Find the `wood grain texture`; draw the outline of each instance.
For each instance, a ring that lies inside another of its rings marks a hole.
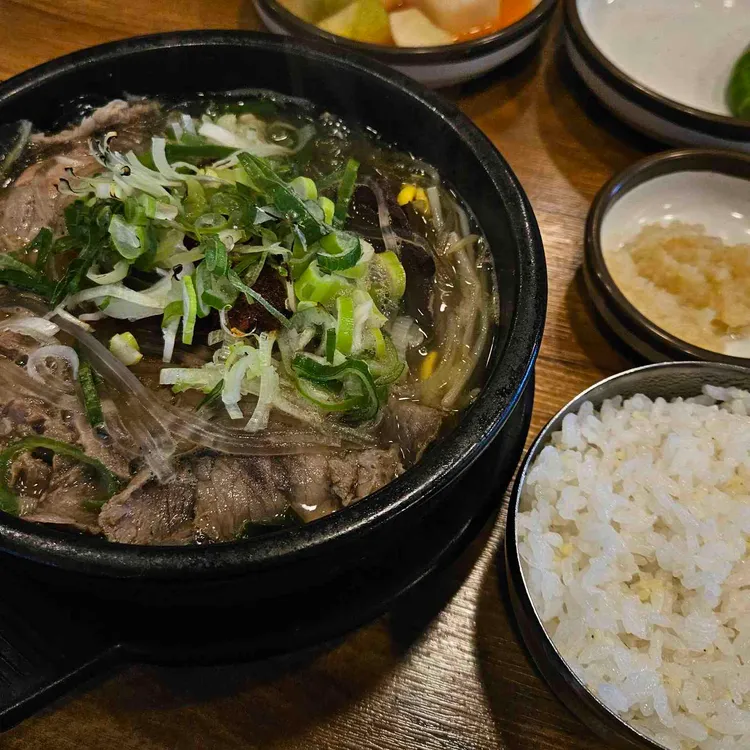
[[[0,747],[10,750],[164,750],[257,748],[355,750],[573,750],[592,750],[603,746],[560,706],[528,663],[508,615],[495,557],[504,524],[502,516],[451,570],[418,589],[391,614],[324,653],[273,665],[182,670],[135,667],[94,683],[0,738]],[[532,435],[569,399],[600,378],[629,366],[593,324],[584,300],[579,273],[584,220],[593,195],[610,176],[657,146],[616,123],[583,88],[560,49],[557,20],[543,44],[478,82],[447,92],[493,141],[508,160],[530,197],[544,238],[550,281],[548,324],[538,365]],[[129,0],[119,3],[89,0],[0,0],[0,79],[80,47],[137,34],[188,28],[257,28],[257,19],[248,0]]]

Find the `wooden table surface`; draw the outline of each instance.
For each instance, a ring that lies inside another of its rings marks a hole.
[[[493,562],[503,529],[503,516],[469,550],[457,565],[406,598],[390,615],[352,635],[339,646],[303,663],[194,669],[133,667],[99,680],[0,737],[0,748],[19,750],[139,750],[228,749],[473,750],[501,748],[507,750],[590,750],[604,746],[559,704],[529,664],[497,590],[500,583]],[[536,399],[531,436],[569,399],[594,382],[629,365],[594,326],[583,300],[580,273],[584,220],[594,194],[609,177],[659,146],[633,133],[602,109],[580,83],[561,49],[558,17],[541,45],[478,82],[447,92],[493,141],[517,174],[532,203],[544,238],[550,285],[546,331],[536,371]],[[0,80],[77,48],[133,35],[187,28],[259,28],[251,0],[0,0]]]

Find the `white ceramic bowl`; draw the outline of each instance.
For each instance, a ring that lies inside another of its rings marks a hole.
[[[324,31],[294,15],[275,0],[254,0],[255,7],[265,26],[272,32],[322,40],[338,45],[344,54],[349,50],[360,52],[376,58],[432,88],[457,84],[477,77],[495,68],[523,52],[539,37],[552,14],[557,0],[534,0],[533,10],[518,21],[495,33],[468,41],[444,46],[403,48],[356,42]]]
[[[565,13],[566,46],[574,67],[594,94],[619,117],[632,126],[659,140],[672,144],[730,148],[750,151],[750,122],[732,117],[725,100],[725,93],[733,66],[750,42],[750,0],[566,0]]]
[[[598,194],[591,207],[586,226],[584,263],[584,281],[596,311],[610,330],[645,359],[654,362],[666,360],[707,360],[746,366],[750,364],[750,352],[745,342],[734,351],[732,356],[703,349],[685,342],[662,329],[646,317],[627,300],[610,274],[605,261],[606,252],[618,249],[637,235],[644,226],[655,223],[666,224],[675,221],[691,224],[704,224],[708,233],[732,244],[750,243],[750,156],[736,152],[699,149],[683,149],[659,154],[640,161],[612,179]]]

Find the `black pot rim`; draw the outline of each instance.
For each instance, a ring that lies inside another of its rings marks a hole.
[[[239,46],[281,52],[294,57],[323,61],[407,93],[467,145],[507,205],[511,227],[520,247],[517,305],[503,350],[483,390],[453,432],[406,473],[362,502],[304,526],[246,541],[204,546],[169,547],[116,544],[94,537],[74,535],[0,513],[0,546],[6,551],[32,561],[94,575],[118,578],[212,579],[292,564],[315,555],[321,548],[335,549],[342,541],[362,537],[443,490],[468,469],[500,431],[519,400],[532,373],[542,335],[546,305],[546,268],[541,236],[529,202],[509,166],[482,132],[458,109],[411,79],[380,63],[351,53],[343,59],[330,46],[254,32],[201,30],[136,37],[81,50],[33,68],[0,84],[0,106],[76,69],[155,50],[166,50],[178,46],[208,47]]]
[[[595,74],[618,93],[646,110],[679,126],[727,140],[743,142],[750,141],[750,123],[729,115],[723,115],[712,113],[681,103],[659,93],[640,83],[616,66],[602,53],[585,29],[578,8],[578,0],[565,0],[564,12],[565,26],[569,40]]]
[[[682,340],[657,325],[636,308],[623,294],[608,269],[601,244],[601,231],[606,214],[617,201],[633,189],[657,177],[685,171],[707,171],[750,180],[750,155],[719,149],[693,149],[687,148],[667,151],[642,159],[615,176],[600,189],[593,202],[587,218],[585,227],[584,272],[595,304],[600,302],[610,309],[633,335],[668,358],[678,360],[702,360],[742,366],[750,366],[750,358],[735,357],[699,347]]]
[[[308,39],[322,40],[340,47],[344,47],[373,56],[391,65],[432,65],[442,63],[451,63],[475,59],[518,41],[539,29],[546,23],[554,10],[557,0],[539,0],[538,4],[527,14],[512,24],[492,34],[463,42],[433,47],[393,47],[350,40],[323,30],[303,20],[284,7],[276,0],[255,0],[257,5],[285,30]]]

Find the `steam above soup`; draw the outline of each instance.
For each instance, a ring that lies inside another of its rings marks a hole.
[[[79,125],[52,135],[33,134],[26,124],[2,164],[0,208],[0,372],[7,386],[0,399],[0,508],[31,520],[75,528],[129,544],[177,544],[231,540],[315,519],[361,499],[393,480],[414,462],[478,392],[498,313],[491,263],[484,239],[457,197],[432,168],[327,114],[266,96],[169,107],[150,101],[114,101],[88,114]]]

